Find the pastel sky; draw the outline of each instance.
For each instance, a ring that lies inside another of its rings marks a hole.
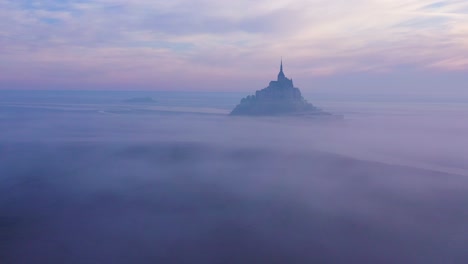
[[[468,88],[468,0],[435,1],[425,0],[172,0],[42,0],[0,0],[0,89],[106,89],[232,91],[248,91],[265,87],[276,76],[281,56],[284,60],[286,76],[293,78],[297,86],[304,90],[317,89],[334,91],[360,89],[376,92],[400,91],[413,93],[450,91],[463,94]]]

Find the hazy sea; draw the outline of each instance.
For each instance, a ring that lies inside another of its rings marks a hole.
[[[267,117],[231,117],[227,115],[246,93],[198,92],[46,91],[0,91],[0,263],[314,263],[468,263],[468,122],[468,104],[462,100],[418,99],[407,97],[380,97],[332,96],[324,94],[305,94],[310,102],[326,111],[339,115],[343,119]],[[126,99],[152,97],[156,103],[128,103]]]

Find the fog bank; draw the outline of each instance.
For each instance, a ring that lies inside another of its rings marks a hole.
[[[1,263],[329,263],[465,263],[468,259],[465,247],[468,241],[468,211],[465,204],[468,197],[467,158],[468,147],[463,139],[468,126],[460,121],[466,113],[465,107],[433,105],[415,106],[324,103],[328,110],[346,116],[343,120],[276,118],[233,118],[217,113],[177,111],[111,104],[47,104],[24,104],[20,107],[3,103],[0,126],[0,257]]]

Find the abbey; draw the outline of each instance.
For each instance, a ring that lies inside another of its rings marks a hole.
[[[270,86],[273,85],[281,85],[293,87],[293,83],[292,79],[288,79],[285,75],[283,71],[283,64],[281,59],[280,69],[280,73],[279,71],[277,81],[272,81],[270,82]]]
[[[288,79],[283,72],[283,64],[281,59],[280,70],[276,81],[271,81],[268,87],[261,90],[256,91],[255,95],[251,95],[244,98],[241,101],[234,109],[231,113],[231,115],[270,115],[293,114],[324,114],[321,110],[315,107],[304,99],[299,89],[294,86],[292,79]]]

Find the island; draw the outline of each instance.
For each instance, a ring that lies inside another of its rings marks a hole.
[[[231,115],[263,116],[280,115],[330,115],[309,103],[304,99],[299,89],[293,86],[293,80],[286,77],[283,71],[283,63],[281,59],[280,70],[276,81],[271,81],[268,87],[261,90],[256,91],[255,95],[250,95],[242,99],[240,103],[232,110]]]

